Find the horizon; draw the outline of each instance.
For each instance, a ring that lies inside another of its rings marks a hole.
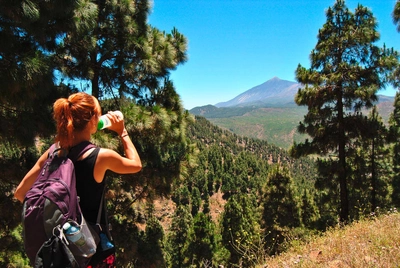
[[[169,34],[174,27],[188,39],[188,61],[171,72],[170,78],[182,100],[184,108],[189,110],[198,106],[213,105],[231,100],[242,93],[275,77],[295,83],[295,71],[299,63],[308,69],[310,65],[309,58],[310,53],[316,44],[318,31],[326,21],[325,10],[334,5],[334,0],[283,1],[277,0],[236,0],[231,2],[224,0],[208,0],[184,2],[176,0],[154,0],[152,11],[148,19],[150,25]],[[369,0],[361,1],[349,0],[345,2],[352,13],[358,3],[366,7],[370,8],[378,23],[377,31],[381,34],[380,40],[376,45],[400,50],[400,34],[396,29],[391,16],[397,0],[385,0],[379,1]],[[394,96],[397,90],[391,87],[379,91],[378,95]]]
[[[263,84],[275,79],[279,79],[281,81],[285,81],[294,83],[298,83],[299,82],[282,79],[276,76],[275,76],[270,79],[264,82],[249,89],[244,91],[245,92],[240,93],[236,96],[228,100],[220,102],[213,104],[206,104],[193,107],[189,109],[186,110],[190,110],[189,111],[196,108],[199,108],[207,106],[213,106],[219,108],[228,108],[231,106],[226,106],[218,107],[218,105],[232,101],[234,99],[242,94],[255,88]],[[394,95],[388,95],[383,91],[381,91],[377,93],[378,98],[380,96],[394,98]]]

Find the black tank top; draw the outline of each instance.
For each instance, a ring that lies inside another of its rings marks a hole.
[[[94,168],[96,161],[100,148],[96,147],[86,158],[80,160],[75,163],[76,185],[77,189],[77,193],[80,199],[80,205],[84,218],[85,216],[86,221],[93,224],[96,223],[98,213],[102,194],[105,186],[105,178],[101,183],[97,183],[93,176]],[[105,222],[105,215],[104,210],[101,217],[101,223],[104,224]]]

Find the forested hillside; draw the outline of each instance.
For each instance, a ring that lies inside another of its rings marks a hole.
[[[305,158],[297,159],[290,157],[288,151],[268,142],[264,140],[249,138],[245,136],[239,135],[223,129],[213,124],[202,116],[196,116],[196,121],[188,126],[188,137],[194,142],[195,142],[201,153],[210,150],[214,147],[219,148],[218,149],[234,156],[238,156],[242,153],[254,156],[257,161],[264,162],[269,165],[280,164],[287,166],[296,179],[296,181],[312,181],[312,184],[316,174],[315,163],[309,158]],[[228,157],[226,156],[217,161],[217,163]]]
[[[169,213],[158,213],[159,219],[168,230],[166,234],[166,242],[171,251],[167,251],[172,258],[173,268],[186,263],[186,259],[201,263],[206,262],[227,265],[240,262],[250,264],[256,261],[257,256],[244,256],[240,251],[256,247],[264,247],[268,255],[282,250],[282,244],[288,235],[295,235],[292,230],[304,225],[326,227],[325,223],[319,223],[318,213],[312,198],[316,172],[315,162],[308,158],[295,159],[289,156],[287,151],[265,141],[239,136],[212,124],[203,117],[196,117],[194,122],[188,125],[188,136],[198,149],[196,165],[188,170],[188,177],[176,186],[172,195],[172,202],[164,202],[160,209]],[[183,252],[177,252],[176,248],[183,248]]]

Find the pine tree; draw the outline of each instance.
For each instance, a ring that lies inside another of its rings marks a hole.
[[[368,117],[364,117],[364,129],[362,130],[364,138],[355,142],[357,149],[353,155],[356,160],[351,166],[352,172],[352,180],[350,180],[351,190],[350,195],[352,207],[360,207],[361,211],[358,212],[373,213],[378,208],[387,207],[390,202],[388,199],[389,191],[389,176],[390,168],[389,149],[387,145],[388,130],[378,112],[376,106],[374,106]],[[352,214],[357,217],[357,210]],[[353,158],[348,159],[352,162]]]
[[[400,142],[398,138],[400,135],[400,96],[398,91],[395,97],[394,110],[390,118],[390,140],[393,144],[392,150],[393,156],[393,170],[392,185],[393,191],[391,196],[393,204],[396,208],[400,209]],[[397,31],[400,32],[400,1],[397,0],[392,14],[393,21],[397,27]],[[400,83],[400,66],[393,73],[393,77],[395,86],[399,87]]]
[[[191,213],[193,217],[200,211],[201,201],[201,195],[199,190],[197,187],[193,187],[191,197]]]
[[[399,209],[400,207],[400,139],[399,141],[400,133],[400,93],[397,91],[395,98],[394,105],[394,109],[390,117],[389,122],[390,127],[389,134],[389,140],[392,144],[392,163],[393,168],[392,177],[392,193],[391,198],[394,206]]]
[[[363,138],[362,125],[358,114],[362,108],[370,108],[377,99],[377,91],[385,85],[385,76],[397,66],[397,54],[385,48],[380,48],[373,44],[379,40],[376,20],[369,9],[359,5],[353,14],[347,7],[344,0],[338,0],[326,12],[327,21],[319,31],[317,44],[310,56],[312,66],[308,69],[299,65],[296,71],[296,80],[304,85],[298,92],[295,98],[296,104],[308,107],[308,112],[298,127],[299,133],[310,135],[311,141],[307,140],[303,143],[294,145],[291,150],[293,156],[317,154],[323,157],[325,171],[320,170],[320,173],[332,174],[332,178],[339,188],[340,203],[339,212],[340,221],[346,223],[349,219],[349,167],[348,158],[354,143],[353,137],[360,133],[359,138]]]
[[[54,83],[54,50],[57,45],[58,38],[68,31],[72,31],[75,26],[74,22],[91,12],[79,12],[87,8],[79,1],[42,1],[38,0],[26,1],[10,1],[0,0],[0,77],[2,84],[0,91],[0,119],[2,127],[2,133],[9,133],[0,137],[0,142],[6,140],[14,142],[16,146],[27,146],[32,145],[35,137],[44,133],[51,133],[54,129],[51,113],[51,109],[47,108],[61,95],[66,95],[72,91],[61,83],[58,87]]]
[[[283,227],[300,227],[300,212],[299,203],[297,199],[293,180],[289,173],[288,169],[277,164],[269,172],[266,184],[263,191],[264,192],[262,202],[263,210],[263,214],[262,218],[264,227],[267,231],[276,226]]]
[[[188,267],[189,257],[187,251],[189,235],[189,232],[192,228],[192,222],[193,220],[188,208],[188,206],[182,205],[178,205],[173,216],[169,234],[168,233],[166,250],[169,256],[168,262],[170,267],[175,267],[179,268]]]
[[[188,240],[188,254],[194,267],[203,267],[202,263],[208,262],[212,262],[213,258],[213,252],[216,248],[216,244],[215,235],[216,230],[215,225],[212,220],[210,216],[202,212],[201,212],[194,216],[193,221],[193,227],[190,233]]]
[[[142,104],[152,102],[160,86],[164,81],[164,86],[168,88],[168,84],[163,79],[178,65],[186,61],[186,49],[187,39],[174,28],[169,35],[147,24],[147,18],[150,11],[150,1],[126,1],[118,0],[116,1],[101,1],[97,3],[97,16],[93,18],[97,24],[65,35],[57,51],[62,73],[67,79],[75,79],[90,83],[92,95],[97,97],[114,96],[121,98],[126,95],[139,100]]]
[[[313,192],[312,191],[308,189],[304,189],[303,192],[300,209],[301,209],[301,221],[304,226],[308,228],[314,228],[316,223],[320,216],[319,213],[318,209],[315,203]]]
[[[230,252],[230,264],[237,264],[242,263],[245,267],[249,267],[257,256],[244,254],[243,253],[252,252],[251,248],[260,241],[260,228],[258,222],[258,217],[257,204],[255,198],[255,196],[242,193],[231,195],[224,207],[224,212],[222,216],[221,225],[222,242],[224,247]]]
[[[270,254],[274,254],[280,251],[280,247],[287,235],[285,234],[293,228],[300,227],[301,223],[300,218],[300,205],[295,190],[293,180],[289,173],[288,169],[280,164],[277,164],[269,171],[266,183],[263,188],[263,197],[261,202],[262,212],[262,225],[265,235],[265,245]]]
[[[397,27],[397,29],[400,33],[400,1],[398,0],[397,0],[392,14],[393,20]]]
[[[135,267],[144,267],[142,268],[151,267],[165,267],[164,253],[163,251],[164,247],[163,243],[164,239],[164,232],[163,228],[160,223],[154,215],[150,215],[150,216],[146,223],[146,228],[142,238],[143,240],[138,247],[138,252],[137,259],[135,263]]]

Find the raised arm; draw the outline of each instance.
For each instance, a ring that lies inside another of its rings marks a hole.
[[[108,116],[112,122],[112,125],[109,129],[116,132],[120,137],[124,148],[124,152],[125,156],[122,156],[116,152],[112,150],[104,148],[101,148],[97,158],[94,172],[94,176],[97,182],[101,182],[103,178],[106,171],[109,170],[119,174],[127,174],[139,172],[142,168],[142,164],[140,158],[134,145],[124,125],[124,121],[115,114],[109,111]]]

